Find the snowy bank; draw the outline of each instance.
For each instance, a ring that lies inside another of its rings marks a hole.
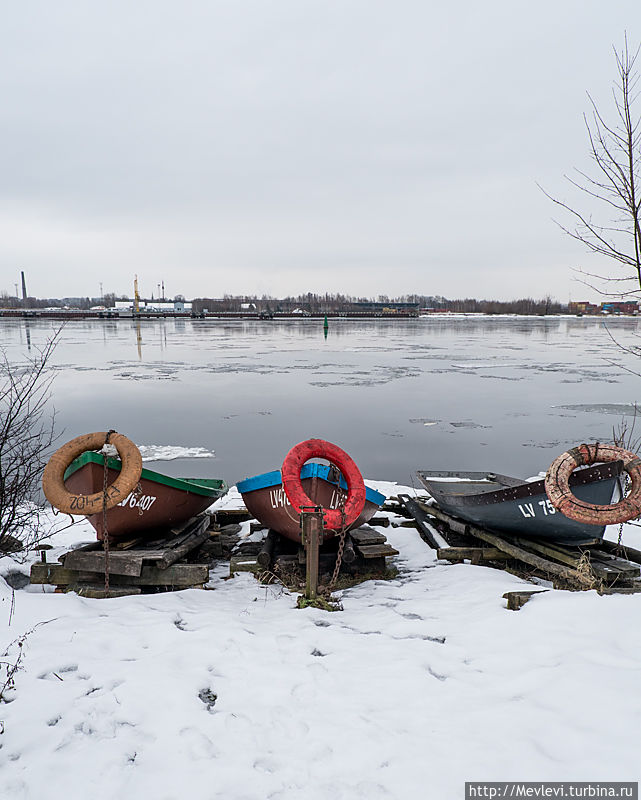
[[[413,528],[382,528],[399,552],[397,579],[369,581],[342,593],[343,612],[295,609],[296,597],[280,586],[261,586],[247,573],[225,581],[230,567],[224,562],[212,572],[211,591],[196,590],[95,601],[29,587],[14,593],[0,577],[1,649],[30,629],[12,702],[0,706],[0,797],[12,800],[150,797],[173,800],[189,795],[216,800],[338,800],[390,798],[462,798],[465,780],[637,780],[640,760],[636,735],[641,717],[640,596],[599,596],[594,592],[549,591],[536,597],[518,613],[506,611],[503,592],[530,586],[510,574],[484,567],[440,563]],[[93,539],[93,530],[85,523],[57,535],[53,557],[74,543]],[[411,489],[367,481],[387,494]],[[626,526],[625,538],[639,548],[638,530]],[[17,567],[7,558],[0,560],[0,576]],[[240,503],[233,491],[220,504]]]

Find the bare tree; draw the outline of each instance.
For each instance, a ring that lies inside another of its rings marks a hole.
[[[592,115],[584,115],[593,166],[592,175],[577,169],[574,177],[564,176],[573,186],[588,197],[591,206],[595,200],[602,216],[600,223],[594,220],[591,212],[579,210],[544,192],[554,203],[568,211],[574,219],[573,227],[559,225],[564,232],[584,245],[594,253],[613,259],[622,265],[626,274],[622,277],[610,277],[584,272],[590,278],[619,284],[613,292],[611,284],[601,293],[622,298],[638,296],[641,289],[641,115],[637,108],[639,101],[639,74],[636,63],[641,47],[633,53],[629,48],[626,34],[621,52],[614,48],[617,76],[612,88],[614,106],[609,123],[589,93]]]
[[[47,409],[52,378],[49,365],[60,331],[58,329],[41,349],[25,363],[17,365],[10,363],[6,353],[0,351],[0,552],[29,548],[44,536],[42,508],[38,504],[39,487],[47,450],[53,443],[54,413],[48,414]]]

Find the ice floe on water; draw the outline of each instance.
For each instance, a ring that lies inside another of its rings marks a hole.
[[[584,403],[582,404],[570,404],[556,405],[551,407],[561,409],[594,413],[608,414],[612,414],[620,416],[636,416],[638,412],[638,408],[635,404],[611,403],[604,403],[600,404],[590,403]]]
[[[215,458],[215,452],[202,447],[189,447],[174,445],[138,445],[143,461],[153,462],[156,461],[166,461],[180,459]]]

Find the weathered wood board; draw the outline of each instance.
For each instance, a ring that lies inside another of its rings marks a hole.
[[[141,574],[136,576],[120,575],[110,575],[110,585],[117,586],[189,586],[202,584],[207,582],[209,578],[209,567],[205,564],[175,564],[163,570],[153,566],[143,566]],[[62,586],[71,585],[79,582],[86,583],[101,583],[104,587],[104,573],[71,569],[60,563],[44,563],[40,562],[32,564],[31,571],[31,584],[46,584]]]
[[[384,544],[386,541],[386,536],[371,529],[362,526],[362,527],[352,531],[351,536],[355,545],[369,545]]]
[[[114,549],[109,552],[109,575],[120,575],[133,577],[140,576],[143,566],[152,564],[160,569],[166,569],[205,542],[209,537],[208,527],[210,522],[209,516],[205,514],[192,519],[181,533],[173,538],[162,542],[151,542],[146,545],[129,549],[123,552]],[[105,553],[100,542],[73,550],[61,557],[65,567],[72,570],[99,573],[105,573]]]
[[[507,600],[507,606],[508,610],[513,610],[517,611],[531,599],[535,595],[547,591],[545,588],[540,590],[532,590],[514,591],[506,592],[502,597]]]
[[[399,495],[399,500],[407,512],[414,520],[421,536],[431,548],[436,550],[448,547],[448,543],[434,528],[430,522],[430,516],[422,506],[415,500],[406,495]]]
[[[365,559],[383,558],[389,556],[394,556],[399,554],[400,552],[387,543],[383,544],[379,544],[356,546],[356,549],[361,556]]]

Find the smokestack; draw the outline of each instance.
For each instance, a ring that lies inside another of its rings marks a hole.
[[[22,291],[22,296],[23,302],[25,309],[27,306],[27,295],[26,286],[25,275],[24,271],[21,271]]]

